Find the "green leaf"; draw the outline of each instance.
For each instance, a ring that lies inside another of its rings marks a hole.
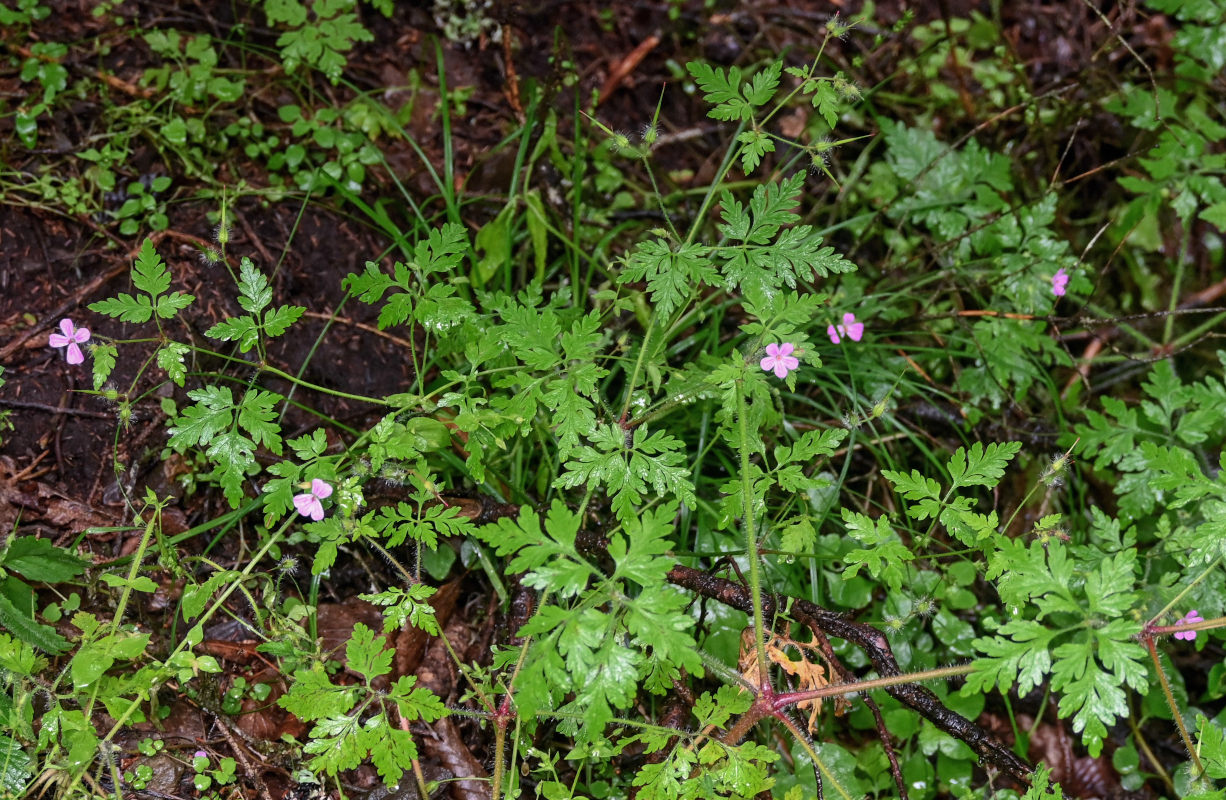
[[[674,532],[674,523],[679,509],[675,501],[660,505],[635,518],[626,521],[623,527],[623,533],[613,536],[608,547],[608,552],[617,565],[612,579],[628,579],[642,587],[664,586],[668,572],[674,564],[674,559],[667,556],[673,546],[669,538]]]
[[[1019,694],[1024,695],[1043,682],[1052,664],[1050,646],[1059,631],[1049,630],[1038,622],[1026,620],[1013,620],[1000,629],[1001,635],[974,640],[973,644],[985,657],[974,661],[961,695],[965,697],[999,687],[1002,692],[1008,692],[1017,681]]]
[[[259,328],[254,319],[247,315],[222,320],[204,332],[206,336],[223,341],[237,341],[240,352],[245,353],[251,350],[258,342]]]
[[[1003,476],[1005,467],[1021,448],[1021,442],[991,443],[985,448],[981,442],[975,442],[968,453],[964,448],[958,448],[948,464],[953,483],[951,489],[973,485],[985,486],[991,488],[995,487]]]
[[[138,323],[146,322],[152,318],[154,309],[152,300],[144,295],[135,297],[124,292],[115,297],[92,303],[87,306],[94,311],[118,319],[123,322]]]
[[[35,762],[18,742],[6,735],[0,734],[0,793],[9,797],[18,797],[26,795],[29,783],[34,773]]]
[[[742,163],[742,168],[746,175],[751,174],[761,162],[764,155],[775,151],[775,144],[773,139],[763,131],[751,130],[740,133],[737,139],[743,146],[740,152]]]
[[[177,312],[190,305],[195,299],[193,295],[177,292],[157,298],[155,309],[158,316],[165,319],[173,318]]]
[[[808,466],[819,457],[832,456],[848,434],[846,429],[837,428],[806,430],[792,446],[776,446],[773,451],[774,458],[780,466],[791,463],[798,463]]]
[[[1133,590],[1135,578],[1137,551],[1134,547],[1119,552],[1113,556],[1108,555],[1098,562],[1098,567],[1087,576],[1085,590],[1090,611],[1111,618],[1122,616],[1139,602],[1141,595]]]
[[[718,120],[752,120],[755,108],[769,103],[777,89],[782,67],[782,62],[775,62],[756,75],[751,82],[742,82],[742,73],[739,67],[732,66],[726,75],[722,68],[713,68],[704,62],[694,61],[686,64],[688,70],[704,93],[704,100],[715,105],[707,115]]]
[[[749,710],[752,703],[751,695],[737,687],[725,685],[719,687],[713,697],[709,692],[704,692],[695,703],[692,712],[698,723],[699,728],[710,726],[723,729],[732,716],[741,714]]]
[[[0,667],[18,675],[34,675],[46,667],[47,661],[37,656],[32,647],[28,644],[6,634],[0,633]]]
[[[237,508],[244,496],[243,485],[248,467],[254,465],[254,443],[238,432],[231,430],[217,435],[211,442],[205,454],[216,466],[213,475],[218,481],[226,497],[232,508]]]
[[[418,755],[411,732],[390,725],[384,717],[376,718],[376,723],[364,726],[359,738],[360,747],[369,750],[372,762],[386,786],[396,786],[406,770],[411,770]]]
[[[51,583],[67,581],[81,574],[92,562],[78,557],[70,551],[56,546],[47,540],[31,536],[13,537],[0,562],[5,568],[15,571],[30,580]]]
[[[1210,778],[1221,779],[1226,778],[1226,732],[1221,725],[1210,720],[1203,714],[1196,714],[1196,726],[1199,734],[1197,751],[1201,760],[1205,767],[1206,773]]]
[[[93,387],[95,391],[99,391],[113,370],[117,360],[117,346],[109,344],[95,344],[90,350],[93,359],[92,370]]]
[[[244,396],[238,414],[238,425],[249,433],[255,442],[263,445],[276,455],[280,455],[282,451],[282,443],[279,425],[274,421],[277,417],[276,406],[282,399],[281,395],[265,390],[249,390]]]
[[[589,484],[606,485],[613,498],[613,508],[623,522],[633,517],[637,506],[650,488],[659,498],[670,494],[693,507],[696,501],[687,469],[682,466],[686,461],[681,441],[661,431],[648,435],[644,426],[637,427],[629,435],[615,425],[605,424],[598,426],[591,439],[595,447],[584,445],[575,450],[576,458],[566,462],[564,473],[555,480],[554,486],[571,487]]]
[[[159,367],[166,371],[171,380],[178,386],[183,387],[185,383],[186,375],[185,357],[191,351],[187,345],[177,342],[167,342],[157,353],[156,359]]]
[[[549,409],[556,424],[555,430],[558,444],[558,458],[566,459],[578,446],[579,440],[597,427],[597,418],[593,403],[582,395],[576,385],[574,374],[565,378],[551,381],[542,395],[541,399]],[[577,368],[581,370],[595,367],[590,364]]]
[[[884,469],[882,473],[907,500],[919,501],[908,507],[908,515],[919,520],[939,517],[941,510],[941,488],[939,482],[921,475],[918,470],[913,470],[910,474]]]
[[[521,362],[533,370],[550,370],[562,363],[557,342],[561,335],[561,322],[552,307],[539,310],[530,306],[508,303],[496,311],[505,324],[497,329],[499,337]]]
[[[129,588],[133,591],[152,593],[156,592],[158,586],[153,580],[146,576],[140,576],[130,579],[125,576],[109,573],[104,573],[100,576],[102,581],[109,586],[117,588]]]
[[[305,307],[284,305],[267,313],[264,318],[263,329],[266,336],[272,338],[284,334],[305,312]]]
[[[404,676],[396,680],[386,693],[372,689],[368,681],[390,672],[393,652],[384,647],[384,637],[375,635],[365,625],[357,623],[345,649],[349,668],[363,676],[367,685],[343,687],[333,686],[322,666],[296,672],[289,692],[278,700],[278,704],[305,721],[316,721],[304,751],[316,755],[310,762],[312,768],[332,774],[357,766],[368,755],[387,785],[394,786],[418,755],[410,732],[390,724],[390,702],[396,705],[400,719],[406,722],[419,720],[430,722],[447,713],[439,698],[425,688],[414,688],[415,676]]]
[[[817,534],[810,517],[803,517],[793,521],[780,530],[780,549],[786,553],[793,554],[801,554],[812,553],[816,544]]]
[[[346,660],[349,668],[362,675],[369,681],[391,671],[392,651],[385,648],[386,642],[382,636],[376,637],[373,631],[362,623],[356,623],[346,648]]]
[[[275,12],[266,7],[270,22],[275,18],[285,20],[295,27],[279,36],[277,44],[281,49],[281,57],[287,73],[292,73],[302,63],[320,70],[334,84],[339,83],[346,60],[344,54],[358,41],[373,41],[373,35],[361,25],[353,10],[353,0],[317,0],[312,6],[315,18],[308,23],[306,9],[296,0],[276,0],[267,5],[276,7]]]
[[[147,295],[135,296],[123,294],[90,304],[90,309],[127,322],[142,323],[151,319],[155,311],[159,317],[168,319],[193,302],[194,296],[180,292],[164,295],[171,282],[171,276],[149,239],[145,239],[132,270],[131,279],[136,288],[147,293]]]
[[[209,600],[222,587],[241,579],[241,573],[230,570],[219,570],[211,575],[206,581],[200,584],[185,587],[182,596],[182,612],[185,620],[191,621],[200,616]]]
[[[420,241],[414,246],[413,259],[408,266],[416,270],[423,278],[431,274],[452,272],[458,268],[469,249],[467,229],[462,225],[448,222],[439,228],[431,229],[425,241]]]
[[[281,396],[265,390],[248,390],[236,408],[229,387],[207,386],[187,393],[196,403],[183,409],[170,428],[170,445],[177,449],[207,445],[206,454],[216,466],[215,474],[233,508],[243,497],[242,484],[248,470],[255,466],[254,450],[257,444],[263,444],[276,454],[281,454],[280,428],[274,421],[276,414],[275,407]],[[235,425],[251,434],[251,440],[236,430]]]
[[[35,621],[30,613],[21,611],[4,593],[0,593],[0,626],[21,641],[51,655],[59,655],[69,649],[69,642],[52,627]]]
[[[998,582],[998,592],[1006,605],[1018,607],[1034,602],[1040,620],[1054,613],[1083,614],[1082,605],[1072,591],[1075,564],[1068,556],[1067,548],[1058,543],[1045,544],[1034,540],[1026,550],[1017,551],[1020,543],[1001,551],[1011,553],[1009,568]]]
[[[413,318],[439,332],[472,315],[471,305],[455,296],[454,287],[437,278],[426,279],[433,274],[457,272],[469,247],[466,228],[458,224],[447,223],[440,229],[432,229],[425,240],[417,243],[408,264],[397,262],[393,268],[394,277],[387,276],[376,262],[367,262],[363,274],[349,274],[343,285],[365,303],[377,303],[391,289],[402,290],[390,296],[379,315],[378,325],[381,330],[404,323]],[[420,298],[420,308],[415,309]]]
[[[238,299],[239,305],[246,311],[254,317],[258,317],[260,312],[271,303],[272,291],[267,279],[248,257],[243,257],[240,262],[240,274],[238,284],[240,295]]]
[[[413,688],[417,678],[413,676],[401,676],[392,686],[388,693],[389,698],[396,703],[401,714],[405,720],[431,722],[447,715],[448,710],[439,697],[425,688]]]
[[[1073,717],[1073,732],[1080,733],[1091,757],[1099,757],[1107,731],[1107,725],[1114,724],[1115,718],[1128,714],[1128,705],[1118,677],[1099,668],[1094,659],[1092,645],[1088,642],[1080,641],[1063,644],[1054,650],[1055,663],[1052,670],[1052,687],[1062,693],[1058,708],[1061,718]],[[1134,648],[1144,654],[1140,646],[1133,644]]]
[[[886,516],[879,517],[875,522],[867,516],[844,508],[841,513],[849,534],[864,547],[852,550],[843,556],[846,567],[842,576],[843,580],[850,580],[858,574],[861,567],[865,567],[872,577],[885,582],[892,591],[899,591],[907,574],[905,563],[913,560],[915,556],[890,525]]]
[[[595,609],[588,609],[578,614],[570,614],[557,645],[572,675],[583,676],[572,687],[575,693],[573,700],[562,707],[561,711],[582,714],[582,726],[576,721],[564,720],[562,729],[581,743],[598,740],[603,737],[605,726],[614,719],[613,709],[629,708],[638,692],[639,667],[643,657],[640,653],[622,644],[617,636],[611,635],[615,629],[609,616]]]
[[[726,190],[721,197],[723,223],[718,227],[730,243],[714,252],[725,260],[721,268],[728,289],[739,288],[755,306],[768,304],[784,284],[793,289],[799,282],[855,270],[855,265],[836,253],[833,247],[824,247],[822,237],[815,234],[809,225],[792,225],[800,218],[794,213],[803,188],[805,173],[798,173],[781,182],[761,184],[755,190],[747,209]]]
[[[510,572],[526,572],[524,584],[538,588],[547,588],[562,598],[575,596],[585,589],[589,579],[599,574],[597,569],[579,554],[575,548],[575,539],[581,520],[558,499],[550,507],[542,532],[539,517],[532,509],[525,507],[516,521],[501,517],[496,525],[477,527],[473,533],[495,549],[497,555],[504,556],[515,553],[515,557],[508,566]]]
[[[163,293],[170,287],[171,277],[160,256],[155,249],[151,239],[146,238],[142,244],[132,271],[132,282],[136,288],[155,297]]]
[[[1122,400],[1105,394],[1102,398],[1103,407],[1113,420],[1090,408],[1085,411],[1088,424],[1076,425],[1076,433],[1084,442],[1085,452],[1098,454],[1094,462],[1095,469],[1101,470],[1110,464],[1116,464],[1135,449],[1137,436],[1149,437],[1154,434],[1139,427],[1137,408],[1128,407]]]
[[[762,106],[771,101],[778,87],[782,66],[782,61],[776,61],[760,72],[755,75],[751,83],[744,87],[745,96],[749,103],[755,106]]]
[[[207,445],[214,437],[230,427],[233,422],[234,401],[229,387],[209,386],[187,392],[189,397],[197,403],[183,409],[169,430],[171,435],[169,442],[172,447],[181,449],[201,445]]]
[[[830,128],[834,128],[838,121],[839,113],[843,98],[831,80],[819,80],[814,87],[811,102],[812,106],[816,109]]]
[[[359,694],[359,686],[336,687],[331,683],[322,665],[317,665],[311,669],[296,670],[289,692],[277,700],[278,704],[302,720],[307,722],[328,717],[340,716],[352,708]]]
[[[697,644],[689,631],[694,626],[694,618],[687,612],[689,598],[666,586],[655,585],[645,590],[630,603],[624,621],[627,630],[634,637],[634,643],[641,648],[650,648],[650,670],[643,680],[644,687],[653,692],[664,693],[681,677],[681,668],[696,676],[704,675],[704,667]]]
[[[327,436],[323,428],[316,428],[310,435],[306,435],[289,440],[288,443],[294,452],[296,458],[303,461],[308,461],[322,456],[327,448]]]
[[[752,118],[753,108],[741,95],[742,74],[739,67],[733,66],[726,75],[722,68],[713,68],[704,62],[694,61],[687,63],[686,67],[704,93],[704,100],[715,105],[708,113],[711,118],[722,120],[748,120]]]
[[[422,584],[415,584],[406,589],[394,587],[377,594],[360,595],[360,598],[375,605],[383,606],[384,621],[383,630],[385,634],[400,629],[407,624],[418,628],[429,635],[436,636],[442,632],[432,607],[426,601],[437,591],[432,587]]]
[[[668,319],[672,312],[684,305],[701,285],[716,284],[718,274],[709,257],[710,248],[693,242],[673,245],[658,239],[648,239],[638,243],[624,259],[618,282],[622,284],[644,280],[657,314],[663,319]]]

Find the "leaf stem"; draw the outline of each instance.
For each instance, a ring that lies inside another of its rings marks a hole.
[[[652,333],[656,323],[656,314],[652,315],[644,336],[631,378],[626,387],[626,395],[625,400],[618,424],[624,424],[627,420],[634,393],[646,354]]]
[[[1195,766],[1198,775],[1203,775],[1205,770],[1198,753],[1193,744],[1171,689],[1169,681],[1159,659],[1152,634],[1144,633],[1141,638],[1149,652],[1155,667],[1164,696],[1174,718],[1182,740]]]
[[[764,623],[761,598],[761,581],[752,484],[750,474],[750,460],[748,436],[747,406],[745,396],[744,379],[740,377],[737,381],[737,408],[742,500],[742,519],[749,564],[749,579],[753,614],[755,643],[760,681],[765,682],[769,680],[768,666],[764,641]]]

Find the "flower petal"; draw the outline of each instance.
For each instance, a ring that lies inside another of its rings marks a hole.
[[[330,496],[333,492],[333,488],[323,480],[317,478],[312,480],[311,487],[311,494],[320,499],[324,499]]]
[[[319,508],[322,517],[322,507],[317,498],[312,493],[305,493],[293,496],[293,503],[297,511],[304,516],[313,516],[315,509]]]
[[[1062,267],[1053,276],[1051,280],[1053,294],[1058,297],[1066,295],[1066,288],[1069,281],[1069,276]]]
[[[779,378],[786,378],[789,370],[786,364],[787,358],[780,358],[775,361],[774,374]]]
[[[792,343],[784,343],[779,346],[777,355],[785,357],[789,356],[794,351],[795,347]]]
[[[767,345],[766,350],[767,355],[773,357],[780,355],[780,348],[779,344],[775,343],[771,343]]]
[[[91,338],[91,332],[86,328],[82,327],[77,329],[73,335],[73,340],[78,343],[83,343],[87,341]]]
[[[66,361],[71,365],[75,365],[83,363],[84,359],[83,353],[77,343],[75,341],[69,343],[67,349],[67,354]]]
[[[827,333],[831,340],[835,344],[840,344],[840,338],[839,334],[834,325],[828,325],[827,329]]]
[[[73,338],[75,329],[75,325],[70,318],[65,318],[60,321],[59,326],[64,335],[69,338]]]
[[[786,370],[796,370],[799,366],[799,361],[796,357],[790,356],[786,356],[781,359],[782,363]]]
[[[62,334],[56,333],[52,333],[49,337],[49,346],[57,348],[63,347],[69,344],[72,340]]]
[[[847,334],[852,340],[857,342],[861,340],[864,330],[864,324],[857,322],[847,326]]]
[[[855,323],[855,314],[850,312],[843,314],[843,322],[844,326],[850,326]]]
[[[772,356],[768,356],[761,359],[760,364],[761,368],[765,371],[773,371],[776,362],[776,358]]]

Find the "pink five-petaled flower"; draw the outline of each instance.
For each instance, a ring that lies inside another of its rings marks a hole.
[[[1066,293],[1066,289],[1070,276],[1065,272],[1064,268],[1060,268],[1051,279],[1053,294],[1058,297],[1063,297]]]
[[[311,481],[310,491],[293,497],[293,503],[298,512],[304,516],[309,516],[314,522],[323,519],[324,513],[321,501],[333,494],[333,488],[327,483],[317,478]]]
[[[87,328],[76,328],[72,320],[66,318],[61,320],[59,326],[62,333],[52,333],[49,338],[49,345],[56,348],[67,347],[67,353],[66,358],[68,363],[73,365],[80,364],[85,360],[79,345],[89,340],[91,335]]]
[[[860,322],[856,322],[854,313],[848,313],[843,314],[843,323],[837,326],[833,325],[828,325],[827,332],[833,344],[839,344],[842,336],[846,336],[852,340],[857,342],[861,340],[864,330],[864,324]]]
[[[761,368],[766,371],[773,371],[778,378],[785,378],[790,370],[798,369],[799,363],[797,358],[791,355],[796,347],[790,343],[779,344],[773,343],[766,346],[767,356],[761,359],[760,364]]]
[[[1179,625],[1186,624],[1192,624],[1204,621],[1197,610],[1192,610],[1182,618],[1175,623]],[[1174,633],[1174,638],[1190,641],[1195,640],[1197,636],[1197,631],[1193,630],[1187,630]]]

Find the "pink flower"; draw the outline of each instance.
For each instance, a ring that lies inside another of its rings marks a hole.
[[[73,365],[80,364],[85,360],[79,345],[89,340],[91,336],[90,331],[86,328],[76,328],[71,319],[66,318],[61,320],[59,326],[62,333],[52,333],[49,338],[49,345],[56,348],[67,347],[67,362]]]
[[[794,345],[790,343],[779,344],[773,343],[766,346],[767,356],[761,359],[760,364],[761,368],[766,371],[773,371],[778,378],[785,378],[790,370],[798,369],[799,363],[797,358],[791,355],[795,349]]]
[[[842,336],[847,336],[852,340],[857,342],[861,340],[864,330],[864,323],[856,322],[854,313],[845,313],[843,316],[843,323],[837,326],[833,325],[828,325],[827,332],[833,344],[839,344]]]
[[[1060,268],[1051,279],[1053,294],[1058,297],[1063,297],[1066,293],[1066,288],[1070,277],[1063,268]]]
[[[333,488],[327,483],[319,479],[312,479],[310,491],[293,497],[293,503],[298,512],[304,516],[309,516],[314,522],[323,519],[324,513],[321,501],[333,494]]]
[[[1192,610],[1182,618],[1176,622],[1177,625],[1188,624],[1192,624],[1205,621],[1199,614],[1197,610]],[[1187,630],[1174,633],[1174,638],[1190,641],[1195,640],[1197,636],[1197,631],[1193,630]]]

